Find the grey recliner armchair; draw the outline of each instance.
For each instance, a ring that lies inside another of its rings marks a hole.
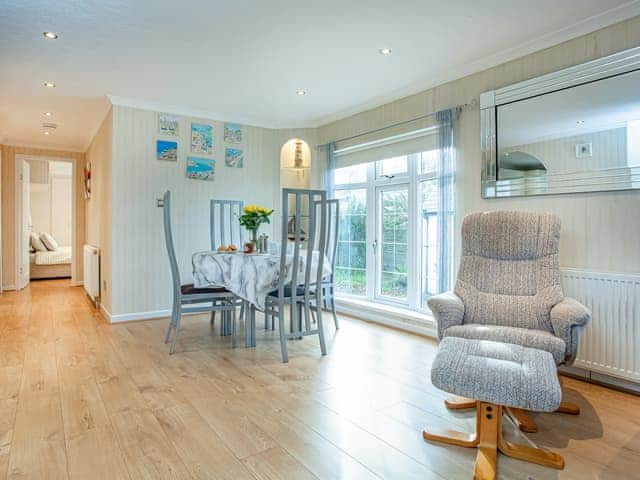
[[[439,340],[449,336],[517,344],[550,352],[557,365],[570,365],[575,360],[580,334],[591,317],[590,311],[576,300],[564,297],[560,282],[559,255],[560,220],[556,215],[521,212],[499,211],[469,214],[464,220],[462,227],[462,255],[454,291],[430,297],[428,304],[436,320]],[[512,409],[508,413],[523,431],[536,431],[535,423],[526,412]],[[465,408],[475,406],[475,400],[453,399],[446,402],[449,408]],[[576,406],[563,401],[559,412],[578,414],[580,409]]]

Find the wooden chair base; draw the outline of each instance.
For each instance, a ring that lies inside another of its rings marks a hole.
[[[498,405],[484,402],[476,402],[476,432],[472,434],[449,430],[439,432],[423,431],[423,438],[426,440],[470,448],[476,447],[478,449],[473,476],[474,480],[492,480],[496,478],[497,466],[497,452],[521,460],[557,469],[564,469],[564,458],[559,454],[524,445],[514,444],[505,440],[502,435],[502,423],[503,407]]]
[[[504,412],[522,432],[529,433],[534,433],[538,431],[537,425],[529,412],[522,409],[511,407],[504,407]],[[445,405],[448,409],[455,410],[475,408],[478,402],[476,400],[455,396],[445,399]],[[573,415],[578,415],[580,412],[580,407],[572,402],[562,402],[556,412]]]

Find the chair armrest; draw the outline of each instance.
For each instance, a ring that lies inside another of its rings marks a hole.
[[[564,340],[566,344],[566,355],[565,364],[570,365],[575,359],[578,347],[579,336],[583,328],[591,320],[591,314],[590,310],[576,300],[571,298],[566,298],[552,308],[550,313],[552,326],[556,336]]]
[[[465,310],[464,304],[460,298],[453,292],[447,292],[436,295],[429,298],[427,303],[436,321],[438,338],[442,339],[445,330],[451,326],[462,324]]]

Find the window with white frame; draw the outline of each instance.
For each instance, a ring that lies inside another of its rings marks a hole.
[[[441,180],[438,150],[428,150],[420,153],[383,159],[377,161],[335,169],[333,175],[335,197],[341,201],[340,231],[335,276],[336,289],[340,295],[357,296],[371,301],[406,307],[415,310],[426,310],[426,300],[441,289],[439,244],[442,240],[438,222],[446,222],[452,227],[455,212],[439,212]],[[452,262],[452,258],[443,260]]]

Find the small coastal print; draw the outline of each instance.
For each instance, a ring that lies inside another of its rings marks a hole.
[[[211,159],[194,157],[187,157],[187,178],[213,181],[215,178],[215,160]]]
[[[161,135],[172,136],[179,136],[179,117],[172,115],[166,114],[158,114],[158,130]]]
[[[225,163],[227,167],[239,168],[243,168],[243,151],[239,149],[231,148],[225,148]]]
[[[177,161],[177,156],[178,144],[176,141],[160,140],[156,140],[156,159],[166,161]]]
[[[224,138],[225,142],[230,143],[242,143],[242,129],[241,125],[229,123],[226,123],[224,129]]]
[[[213,151],[213,127],[210,125],[191,123],[191,151],[194,153],[206,154],[210,155]]]

